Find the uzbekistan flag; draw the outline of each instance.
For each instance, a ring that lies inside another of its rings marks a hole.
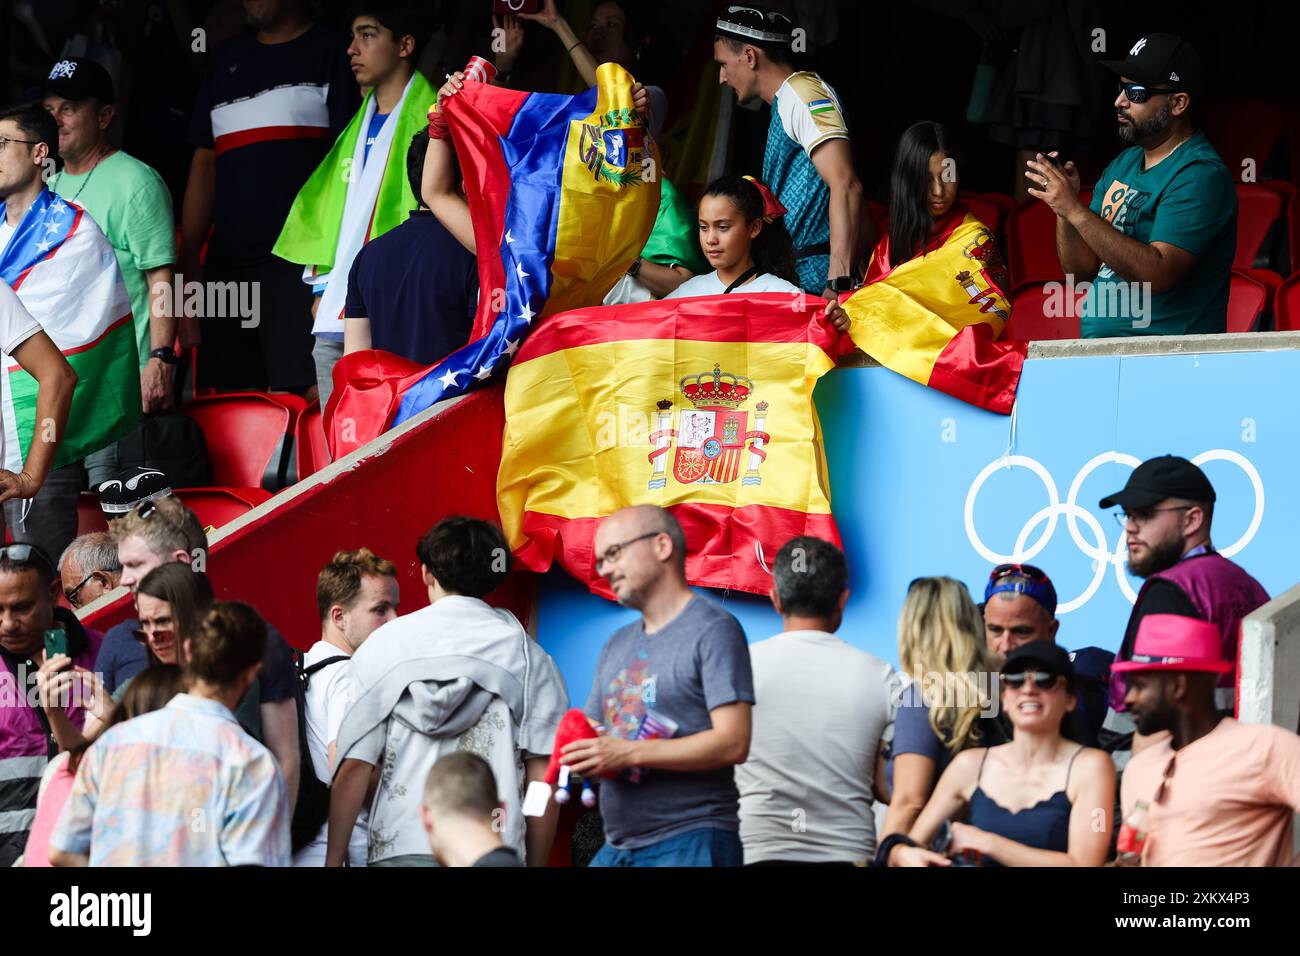
[[[54,463],[56,467],[82,458],[112,442],[136,426],[142,414],[139,380],[139,363],[131,304],[111,245],[84,209],[44,189],[25,215],[0,257],[0,279],[12,287],[21,302],[62,352],[79,377],[67,423]],[[4,468],[18,472],[26,457],[36,424],[37,381],[10,359],[0,382],[0,415],[4,431]],[[0,201],[0,217],[6,206]]]
[[[877,245],[864,285],[841,303],[852,320],[850,334],[859,348],[893,371],[979,407],[1004,414],[1011,413],[1026,352],[1025,342],[995,342],[1002,334],[1011,309],[1005,270],[992,233],[960,204],[942,223],[924,253],[896,266],[891,263],[888,235]]]
[[[661,203],[658,150],[632,103],[633,77],[615,63],[599,66],[597,87],[577,96],[521,92],[467,81],[463,90],[444,103],[463,175],[475,233],[480,283],[478,309],[469,343],[432,367],[421,368],[390,355],[368,351],[345,356],[336,368],[337,387],[326,411],[326,432],[335,458],[444,399],[460,395],[504,369],[538,320],[553,313],[598,304],[644,247]]]
[[[505,389],[506,426],[496,492],[504,530],[523,567],[542,572],[555,560],[599,595],[613,596],[594,568],[593,540],[600,519],[634,503],[665,506],[682,524],[688,544],[687,578],[694,585],[767,593],[771,586],[770,566],[779,548],[792,537],[811,534],[838,544],[819,422],[811,396],[817,380],[834,365],[842,341],[823,319],[824,301],[809,296],[806,304],[783,294],[732,294],[583,309],[554,316],[532,334],[516,356]]]

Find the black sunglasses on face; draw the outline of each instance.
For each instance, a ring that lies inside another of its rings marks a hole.
[[[1032,678],[1034,685],[1041,691],[1051,690],[1062,678],[1058,675],[1040,671],[1024,671],[1020,672],[1002,674],[1001,679],[1010,686],[1017,689],[1023,688],[1027,680]]]
[[[1126,83],[1121,81],[1118,85],[1118,91],[1123,93],[1128,100],[1135,104],[1145,103],[1151,96],[1178,93],[1182,91],[1173,89],[1156,88],[1140,83]]]

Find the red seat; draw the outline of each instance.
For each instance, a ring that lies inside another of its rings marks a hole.
[[[1250,160],[1254,162],[1257,175],[1288,126],[1286,111],[1281,104],[1265,100],[1239,97],[1207,98],[1203,106],[1200,121],[1201,127],[1234,178],[1239,178],[1244,170],[1243,161]]]
[[[1028,283],[1014,288],[1012,313],[1004,338],[1028,341],[1075,339],[1081,336],[1081,311],[1086,292],[1075,289],[1074,303],[1066,303],[1067,285],[1054,281],[1050,283]]]
[[[214,485],[239,488],[283,487],[295,420],[306,404],[301,398],[291,395],[245,392],[198,397],[182,407],[180,411],[196,422],[203,431],[208,447]]]
[[[1261,258],[1263,265],[1267,265],[1270,249],[1263,248],[1283,210],[1283,195],[1276,189],[1262,183],[1237,183],[1236,188],[1238,198],[1237,243],[1233,267],[1239,269],[1252,269]]]
[[[1276,294],[1275,305],[1275,328],[1279,331],[1300,331],[1300,270],[1285,281]]]
[[[1046,203],[1034,199],[1013,209],[1007,220],[1006,231],[1007,261],[1013,286],[1029,283],[1038,283],[1064,280],[1064,275],[1057,257],[1055,243],[1056,215]],[[1091,203],[1092,190],[1082,190],[1079,198],[1086,205]]]
[[[83,492],[78,495],[77,504],[77,516],[78,520],[77,537],[90,533],[108,531],[107,519],[100,507],[97,494],[90,492]]]
[[[196,515],[203,526],[217,528],[252,510],[259,503],[270,498],[271,494],[262,489],[208,487],[203,488],[175,489],[173,493]]]
[[[323,419],[319,402],[314,402],[298,417],[295,433],[295,450],[298,480],[302,480],[329,464],[331,460],[323,427]]]
[[[1291,195],[1288,208],[1289,234],[1288,238],[1289,246],[1290,269],[1293,273],[1300,272],[1300,192],[1296,192]]]
[[[995,233],[1000,233],[1005,219],[1005,213],[1000,206],[986,200],[978,194],[970,193],[963,193],[957,198],[978,220]]]
[[[1241,272],[1233,271],[1230,280],[1230,291],[1227,314],[1227,332],[1248,332],[1256,330],[1267,300],[1268,290],[1265,285],[1252,277]]]

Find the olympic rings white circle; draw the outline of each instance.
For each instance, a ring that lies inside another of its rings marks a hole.
[[[1137,597],[1124,571],[1127,552],[1124,536],[1120,534],[1113,552],[1107,544],[1104,528],[1090,510],[1079,505],[1077,499],[1084,482],[1099,466],[1113,462],[1136,468],[1141,462],[1137,457],[1111,450],[1095,456],[1083,465],[1070,484],[1066,500],[1062,502],[1053,476],[1039,461],[1027,455],[1005,455],[991,462],[980,471],[969,488],[964,507],[964,524],[969,543],[983,559],[993,564],[1029,562],[1041,552],[1054,535],[1059,517],[1065,515],[1070,536],[1084,556],[1092,558],[1094,574],[1092,580],[1080,595],[1058,605],[1058,614],[1068,613],[1086,604],[1096,593],[1104,579],[1107,565],[1113,565],[1118,586],[1131,604]],[[997,470],[1024,467],[1038,476],[1047,493],[1049,503],[1033,515],[1019,531],[1012,554],[1002,554],[988,547],[974,528],[974,503],[983,485]],[[1210,461],[1227,461],[1239,467],[1252,484],[1255,505],[1250,524],[1236,542],[1217,550],[1225,557],[1231,557],[1245,548],[1255,536],[1262,522],[1265,505],[1265,492],[1259,473],[1252,463],[1240,453],[1227,449],[1212,449],[1191,460],[1198,466]],[[1095,545],[1086,541],[1075,519],[1081,519],[1095,538]],[[1044,521],[1047,525],[1032,545],[1026,546],[1030,535]]]

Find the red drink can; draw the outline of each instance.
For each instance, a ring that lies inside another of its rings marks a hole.
[[[484,58],[477,56],[472,56],[469,60],[464,72],[466,79],[488,84],[494,81],[497,75],[497,71],[493,63]]]

